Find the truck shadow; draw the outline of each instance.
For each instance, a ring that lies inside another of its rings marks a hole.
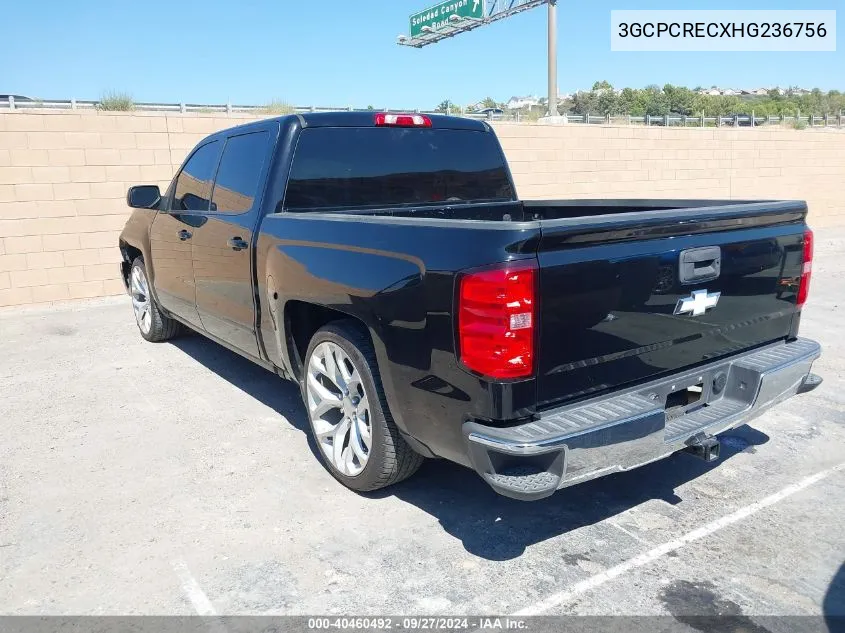
[[[703,475],[740,452],[750,451],[769,440],[767,435],[746,425],[723,436],[720,461],[708,463],[687,454],[677,454],[632,471],[612,475],[561,490],[545,500],[527,503],[503,497],[493,492],[475,472],[444,460],[429,460],[413,478],[382,491],[370,494],[375,497],[394,496],[421,509],[437,518],[446,532],[460,540],[467,551],[482,558],[501,561],[518,557],[531,545],[565,533],[598,523],[653,499],[661,500],[672,505],[682,504],[684,499],[676,494],[676,488]]]
[[[676,506],[684,501],[675,492],[676,488],[706,473],[739,452],[750,451],[769,440],[769,436],[746,425],[723,436],[720,461],[708,463],[685,454],[676,454],[665,459],[629,472],[616,474],[559,491],[547,499],[529,503],[512,500],[498,495],[473,471],[445,460],[427,460],[417,474],[409,480],[383,490],[367,494],[371,499],[393,496],[436,517],[445,531],[461,541],[467,552],[489,560],[507,560],[520,556],[528,546],[571,531],[600,522],[655,498]],[[281,378],[204,337],[195,335],[174,339],[171,344],[250,396],[279,413],[295,428],[307,434],[310,451],[319,459],[318,449],[312,438],[298,386]]]
[[[318,448],[310,432],[308,419],[302,402],[299,387],[296,383],[286,380],[222,346],[198,334],[191,333],[174,339],[169,343],[248,395],[280,414],[290,425],[306,434],[309,446],[315,458],[319,459]]]
[[[842,564],[832,579],[823,601],[822,610],[829,631],[833,633],[845,631],[845,563]]]

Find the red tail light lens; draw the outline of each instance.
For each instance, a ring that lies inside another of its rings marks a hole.
[[[422,127],[429,128],[433,126],[431,120],[428,116],[419,114],[401,114],[377,113],[375,116],[375,126],[382,126],[405,127]]]
[[[499,379],[510,379],[530,377],[534,372],[534,344],[536,324],[536,285],[537,261],[513,263],[499,269],[483,271],[464,275],[459,282],[458,330],[460,360],[469,369],[489,377]]]
[[[804,234],[803,255],[803,265],[797,300],[797,307],[801,308],[806,302],[808,295],[812,269],[813,251],[813,244],[814,238],[812,229],[807,229]]]

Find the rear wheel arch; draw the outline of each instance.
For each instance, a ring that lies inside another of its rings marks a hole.
[[[297,381],[301,381],[303,374],[303,362],[310,343],[316,332],[330,323],[340,321],[346,321],[353,325],[366,335],[372,346],[373,342],[369,327],[362,319],[354,315],[318,304],[297,300],[290,300],[285,303],[284,310],[284,321],[286,350],[293,375]]]

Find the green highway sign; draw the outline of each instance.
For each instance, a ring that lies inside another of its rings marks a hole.
[[[457,26],[449,20],[454,16],[461,18],[484,19],[485,0],[446,0],[430,8],[414,14],[410,17],[410,34],[412,38],[434,31],[441,30],[450,25]]]

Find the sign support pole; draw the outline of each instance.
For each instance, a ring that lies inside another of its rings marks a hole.
[[[548,5],[548,102],[548,116],[558,116],[557,103],[558,96],[557,81],[557,13],[556,8],[557,0],[549,0]]]

